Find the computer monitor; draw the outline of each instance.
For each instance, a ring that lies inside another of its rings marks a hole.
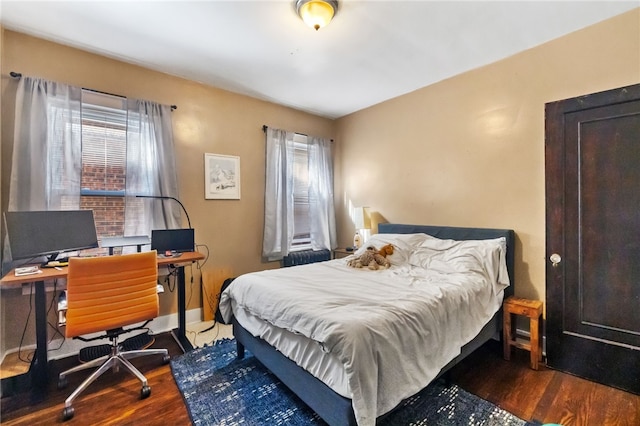
[[[184,229],[152,230],[151,239],[151,250],[157,250],[158,254],[163,254],[168,251],[181,253],[182,252],[192,252],[195,248],[194,229],[191,228]]]
[[[26,259],[33,259],[44,256],[48,257],[48,261],[54,260],[59,254],[98,247],[98,242],[93,214],[93,210],[66,210],[64,211],[23,211],[5,212],[5,220],[10,249],[13,260]]]

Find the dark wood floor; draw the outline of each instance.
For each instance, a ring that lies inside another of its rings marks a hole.
[[[640,396],[635,395],[542,367],[538,372],[528,369],[528,353],[516,349],[511,361],[504,361],[501,356],[501,348],[498,342],[491,342],[481,348],[452,370],[451,379],[464,389],[494,403],[520,417],[527,420],[534,420],[544,423],[558,423],[566,426],[579,425],[640,425]],[[85,391],[74,403],[75,417],[65,424],[72,425],[141,425],[185,425],[190,423],[185,406],[172,376],[169,365],[162,365],[159,356],[134,359],[134,364],[146,375],[152,390],[151,397],[139,401],[140,388],[139,381],[126,373],[107,373]],[[62,423],[61,414],[65,398],[86,376],[86,372],[69,376],[69,386],[63,391],[57,390],[54,379],[46,401],[30,406],[28,393],[1,399],[1,421],[3,425],[48,425]],[[180,352],[178,346],[168,334],[157,337],[155,346],[168,348],[171,355],[176,357]],[[53,363],[54,374],[72,364],[75,360],[62,360]]]
[[[580,425],[591,426],[619,425],[640,426],[640,396],[603,385],[547,368],[542,364],[537,372],[529,368],[529,353],[515,348],[511,361],[505,361],[502,357],[502,348],[499,342],[491,341],[455,367],[452,373],[452,380],[462,388],[493,403],[525,420],[559,424],[566,426]]]

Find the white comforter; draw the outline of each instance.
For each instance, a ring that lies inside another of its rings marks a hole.
[[[404,399],[418,392],[437,376],[441,368],[460,353],[460,348],[474,337],[498,309],[502,301],[503,289],[509,285],[505,261],[505,244],[504,239],[460,242],[438,239],[420,234],[419,238],[398,245],[391,259],[393,266],[387,270],[352,269],[346,266],[346,259],[247,274],[237,278],[223,294],[220,303],[221,313],[227,322],[232,318],[231,299],[239,306],[278,327],[303,335],[320,343],[325,350],[334,354],[344,365],[352,395],[352,403],[359,426],[374,425],[377,417],[389,411]],[[393,234],[379,234],[367,242],[378,247],[389,241],[397,242]]]

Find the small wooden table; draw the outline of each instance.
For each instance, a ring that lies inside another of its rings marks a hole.
[[[538,370],[538,364],[542,359],[542,354],[539,336],[540,325],[539,320],[542,314],[543,302],[536,300],[530,300],[511,296],[504,302],[503,337],[503,341],[504,359],[509,361],[511,353],[511,346],[530,351],[530,365],[533,370]],[[511,317],[511,314],[527,316],[530,320],[530,339],[529,343],[517,342],[513,333]]]
[[[356,251],[356,249],[352,250],[348,250],[345,248],[337,248],[332,250],[332,253],[333,259],[338,259],[346,257],[352,254]]]

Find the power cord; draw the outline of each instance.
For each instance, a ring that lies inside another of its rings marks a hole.
[[[198,248],[202,247],[206,248],[206,255],[204,260],[203,260],[201,264],[200,261],[197,261],[196,263],[198,271],[199,270],[206,264],[210,256],[210,252],[208,246],[204,244],[197,244],[196,246],[196,250],[198,250]]]
[[[51,303],[47,311],[46,318],[47,316],[47,324],[55,331],[48,341],[47,348],[51,342],[52,343],[56,335],[60,335],[62,341],[57,348],[47,349],[49,351],[54,351],[60,349],[64,343],[66,339],[65,335],[61,332],[58,323],[54,326],[48,319],[55,303],[56,307],[59,300],[59,296],[57,292],[57,284],[58,280],[56,278],[54,281],[53,295],[52,298]]]
[[[217,304],[216,302],[219,302],[220,296],[220,294],[217,295],[214,293],[210,295],[207,293],[207,289],[206,286],[202,286],[204,302],[205,300],[212,312],[215,312]],[[202,284],[202,275],[201,277],[201,286]]]
[[[190,303],[193,295],[193,283],[194,285],[193,278],[193,271],[191,265],[190,266],[190,288],[189,297],[186,301],[185,306],[185,310],[186,310]],[[186,287],[185,289],[186,292]],[[185,285],[186,286],[186,282]]]
[[[217,321],[215,315],[215,303],[209,295],[207,295],[206,290],[206,286],[201,286],[203,290],[203,296],[209,305],[209,306],[214,314],[214,320],[213,325],[199,332],[200,333],[208,332],[212,329],[217,325]],[[219,300],[220,296],[218,293],[217,299],[214,293],[212,298],[216,298],[219,303]],[[201,285],[202,283],[202,276],[201,278]]]
[[[47,351],[59,350],[65,342],[66,338],[60,331],[59,327],[50,323],[48,319],[50,313],[57,299],[57,280],[54,280],[54,294],[51,302],[46,312],[47,324],[54,330],[54,334],[50,338],[47,343]],[[33,308],[33,283],[30,283],[29,290],[29,309],[21,337],[18,350],[18,359],[25,363],[31,363],[33,359],[33,352],[28,355],[25,359],[22,355],[22,350],[27,329]],[[48,347],[58,333],[62,339],[61,344],[56,348],[49,349]]]
[[[33,358],[33,352],[27,356],[27,360],[22,358],[22,348],[24,341],[28,324],[30,319],[33,308],[33,283],[30,283],[29,300],[29,310],[23,331],[21,337],[18,350],[18,359],[23,362],[27,363],[31,363]]]
[[[201,247],[206,248],[206,255],[204,261],[203,259],[202,265],[198,260],[196,263],[196,269],[201,272],[202,267],[205,265],[209,258],[210,254],[208,246],[203,244],[199,244],[201,245],[196,245],[196,250]],[[194,291],[193,287],[194,283],[193,274],[193,266],[189,264],[190,270],[190,289],[189,298],[186,302],[185,307],[188,307],[192,299]],[[202,287],[202,275],[200,272],[200,276],[201,280],[200,283]]]
[[[170,264],[168,267],[168,271],[169,271],[165,279],[165,282],[170,292],[174,292],[175,290],[175,286],[177,279],[176,274],[177,276],[177,268],[173,267]],[[171,277],[174,277],[173,284],[172,286],[171,282]]]
[[[187,330],[186,333],[192,337],[193,341],[194,347],[199,347],[197,340],[198,336],[215,328],[218,324],[214,319],[214,324],[211,326],[203,330],[199,331],[195,331]],[[217,339],[220,334],[220,327],[218,327],[214,336],[212,337],[211,342],[215,341]]]

